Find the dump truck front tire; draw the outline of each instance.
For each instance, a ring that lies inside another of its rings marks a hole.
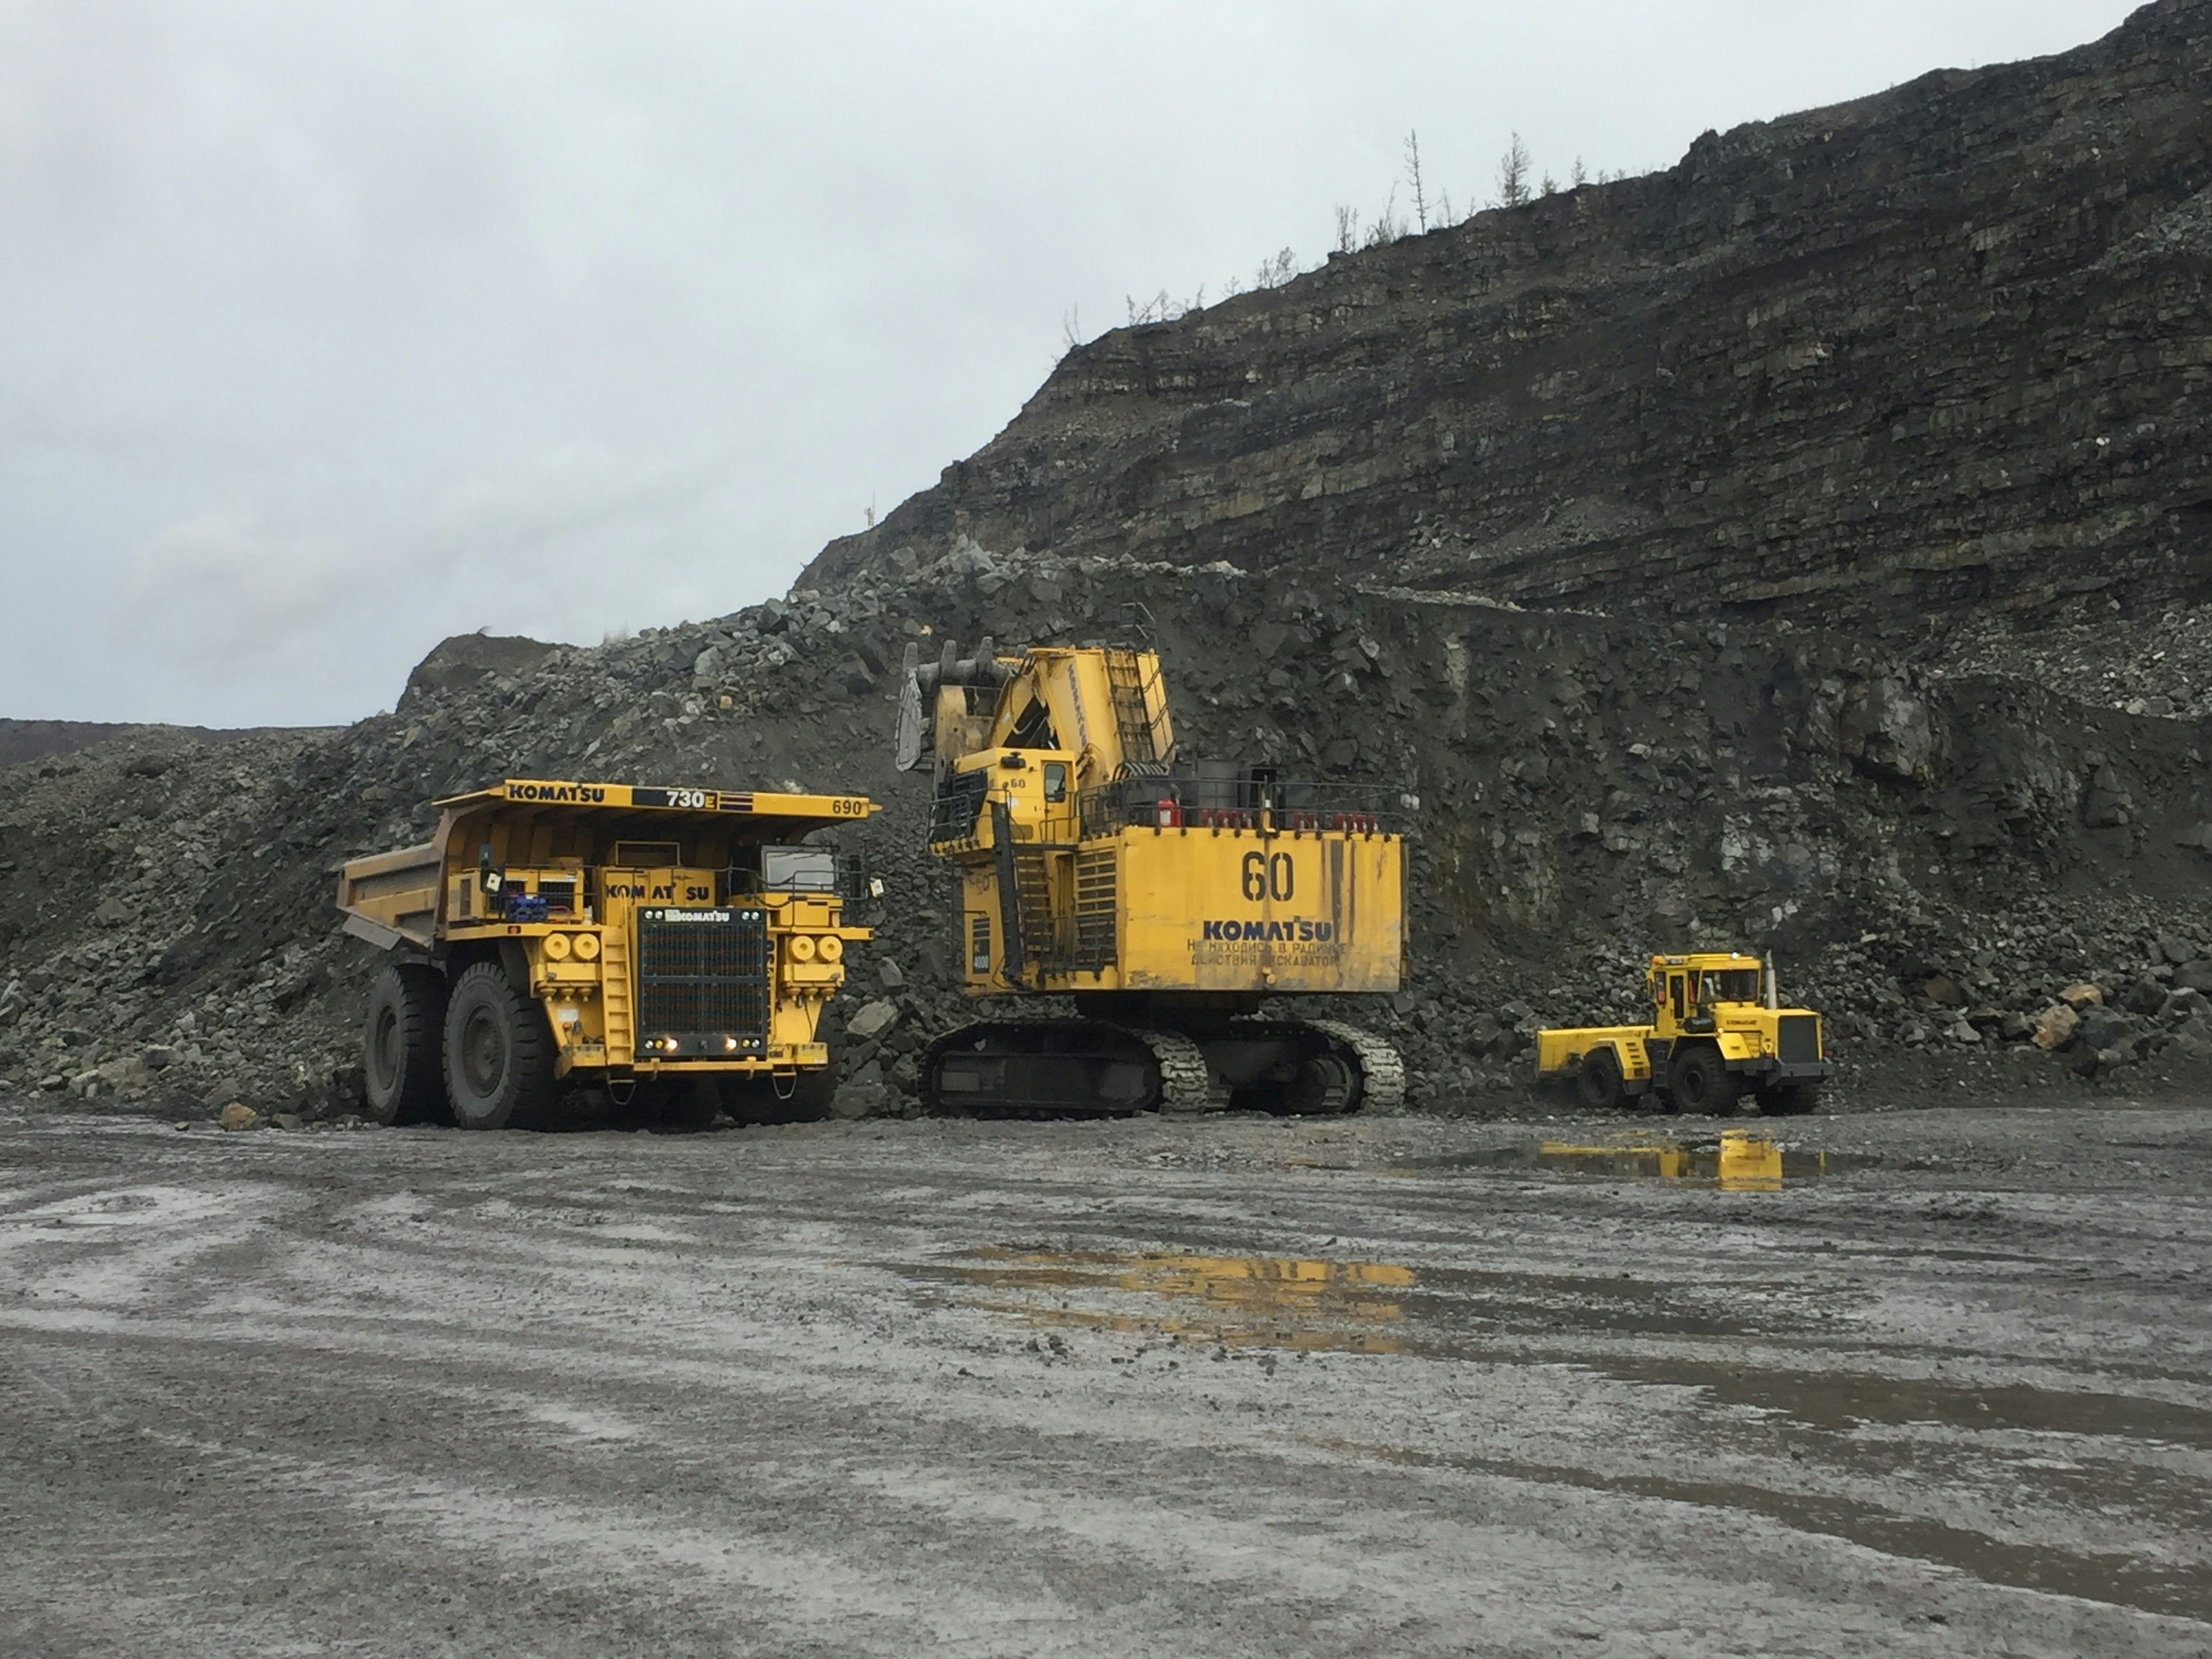
[[[443,1025],[446,1088],[455,1123],[463,1128],[491,1130],[526,1125],[550,1105],[556,1086],[551,1032],[543,1007],[514,988],[500,964],[482,962],[467,968],[453,985]]]
[[[1741,1078],[1728,1069],[1717,1046],[1702,1042],[1687,1045],[1674,1060],[1671,1070],[1671,1092],[1679,1110],[1703,1115],[1729,1115],[1735,1110],[1740,1093]]]
[[[384,1127],[433,1121],[445,1116],[447,1108],[441,1050],[447,999],[446,981],[436,969],[420,963],[391,963],[379,975],[369,993],[364,1042],[364,1094],[368,1116]]]

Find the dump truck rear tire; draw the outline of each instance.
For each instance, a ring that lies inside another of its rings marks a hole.
[[[1577,1094],[1582,1103],[1591,1110],[1619,1111],[1626,1101],[1622,1072],[1617,1057],[1610,1048],[1598,1048],[1584,1055],[1577,1074]]]
[[[447,998],[445,979],[436,969],[421,963],[391,963],[378,976],[369,994],[364,1042],[364,1093],[368,1116],[384,1126],[434,1121],[446,1115],[447,1107],[441,1059],[442,1032]]]
[[[1717,1046],[1702,1042],[1687,1046],[1674,1058],[1671,1069],[1671,1093],[1679,1109],[1698,1115],[1726,1115],[1735,1112],[1741,1086],[1739,1076],[1728,1069]]]
[[[491,1130],[526,1125],[550,1105],[556,1088],[552,1036],[544,1008],[514,986],[500,964],[481,962],[466,969],[454,983],[446,1011],[444,1050],[446,1087],[455,1124],[463,1128]]]

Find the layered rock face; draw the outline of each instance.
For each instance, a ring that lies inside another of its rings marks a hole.
[[[1416,586],[1638,614],[1692,607],[1911,634],[1924,621],[2000,611],[2039,621],[2112,598],[2130,605],[2201,597],[2212,581],[2212,3],[2162,0],[2100,42],[2050,60],[1928,76],[1874,98],[1705,137],[1669,172],[1567,192],[1362,254],[1167,324],[1118,330],[1073,351],[1000,436],[866,534],[831,544],[802,584],[827,587],[863,568],[972,543],[993,552],[1126,555],[1186,565],[1224,559],[1259,574],[1359,568]]]

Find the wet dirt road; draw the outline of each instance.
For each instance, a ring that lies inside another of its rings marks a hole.
[[[448,1654],[488,1655],[2201,1654],[2212,1650],[2212,1110],[1949,1111],[1787,1122],[1779,1154],[1692,1123],[1508,1125],[1432,1121],[829,1125],[704,1135],[195,1133],[0,1109],[0,1653],[32,1655]]]

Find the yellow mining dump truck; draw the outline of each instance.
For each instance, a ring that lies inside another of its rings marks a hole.
[[[1630,1100],[1653,1097],[1664,1110],[1723,1115],[1734,1111],[1747,1085],[1765,1114],[1796,1114],[1814,1109],[1820,1085],[1829,1075],[1820,1015],[1809,1010],[1778,1007],[1773,973],[1758,957],[1730,952],[1651,957],[1646,983],[1655,1020],[1645,1025],[1541,1030],[1536,1036],[1535,1074],[1538,1084],[1573,1081],[1584,1104],[1595,1109],[1616,1109]]]
[[[842,866],[830,848],[798,844],[811,832],[866,818],[877,809],[867,798],[510,779],[485,789],[436,802],[438,827],[425,844],[346,863],[337,895],[348,932],[394,954],[371,992],[366,1031],[366,1092],[370,1115],[386,1123],[444,1117],[471,1129],[522,1124],[550,1103],[565,1083],[598,1084],[672,1127],[702,1127],[725,1107],[744,1121],[825,1115],[834,1074],[818,1023],[843,978],[846,945],[872,934],[842,921]]]
[[[922,1085],[938,1107],[1000,1113],[1249,1109],[1317,1112],[1387,1109],[1403,1100],[1404,1066],[1395,1048],[1371,1033],[1335,1020],[1256,1017],[1266,999],[1398,992],[1405,982],[1404,836],[1395,819],[1411,807],[1395,791],[1291,781],[1271,768],[1179,759],[1157,654],[1146,649],[1040,647],[1001,657],[987,639],[974,657],[959,660],[949,641],[934,665],[908,652],[896,759],[902,769],[934,759],[936,787],[928,847],[958,872],[963,990],[978,999],[1067,998],[1079,1017],[999,1018],[950,1033],[924,1054]]]

